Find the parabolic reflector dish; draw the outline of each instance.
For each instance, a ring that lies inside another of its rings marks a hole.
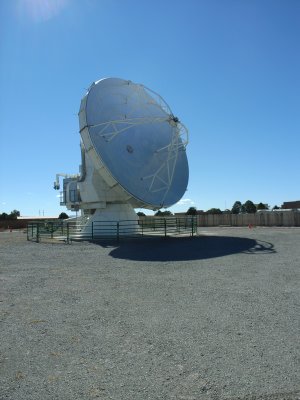
[[[95,150],[100,165],[124,190],[133,199],[136,206],[157,209],[163,207],[168,207],[178,202],[186,190],[188,181],[188,164],[185,148],[188,141],[187,130],[172,113],[169,107],[159,95],[142,85],[118,78],[107,78],[93,83],[82,101],[79,115],[81,136],[87,152],[91,147]]]

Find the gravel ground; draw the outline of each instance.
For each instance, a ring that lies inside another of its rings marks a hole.
[[[263,399],[267,400],[300,399],[299,302],[300,228],[204,228],[198,237],[126,241],[115,244],[75,243],[71,245],[27,242],[24,232],[0,232],[1,292],[1,379],[0,398],[15,400],[70,400],[111,399],[118,400],[169,399],[187,400],[206,399]]]

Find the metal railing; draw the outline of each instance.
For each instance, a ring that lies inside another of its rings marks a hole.
[[[127,238],[158,237],[164,237],[178,235],[183,235],[194,236],[197,232],[197,220],[193,217],[184,217],[178,218],[151,218],[141,219],[137,221],[132,220],[110,221],[96,221],[92,222],[88,225],[82,223],[80,219],[71,221],[65,220],[58,221],[34,222],[29,222],[27,226],[27,240],[38,242],[42,240],[60,240],[70,244],[72,241],[89,240],[103,240],[112,239],[118,241]]]

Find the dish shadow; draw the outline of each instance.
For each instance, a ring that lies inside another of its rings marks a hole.
[[[246,238],[221,236],[198,236],[196,237],[172,237],[141,240],[129,240],[121,241],[115,248],[111,250],[110,255],[114,258],[131,260],[136,261],[154,261],[158,262],[167,261],[180,261],[197,260],[213,258],[239,253],[254,254],[264,254],[275,253],[274,247],[272,243]],[[99,244],[105,247],[116,246],[116,242],[113,243]]]

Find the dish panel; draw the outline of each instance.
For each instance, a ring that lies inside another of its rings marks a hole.
[[[120,185],[136,199],[143,203],[150,204],[153,208],[168,207],[180,200],[186,190],[188,181],[188,166],[185,145],[179,132],[178,122],[173,116],[166,103],[142,85],[137,84],[118,78],[108,78],[95,82],[89,89],[84,106],[85,110],[84,119],[87,125],[91,141],[98,155],[105,166]]]

